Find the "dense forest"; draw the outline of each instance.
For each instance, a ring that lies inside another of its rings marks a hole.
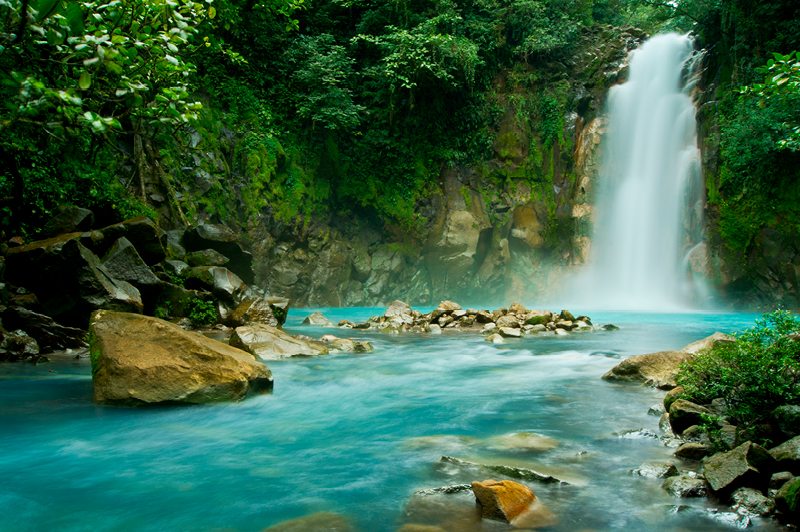
[[[498,100],[498,80],[524,88],[528,97],[513,103],[531,118],[544,147],[564,137],[565,117],[581,105],[561,85],[581,39],[608,39],[621,27],[636,27],[650,34],[668,31],[693,32],[706,52],[705,88],[714,89],[713,101],[714,125],[703,132],[719,147],[704,160],[709,215],[715,235],[734,253],[746,252],[764,226],[795,234],[800,226],[798,163],[798,72],[792,52],[800,48],[800,8],[791,2],[608,0],[391,0],[267,0],[196,2],[177,0],[130,0],[73,2],[62,0],[5,0],[0,3],[0,68],[4,105],[0,122],[2,223],[4,237],[34,239],[57,205],[72,204],[93,209],[98,223],[111,223],[143,213],[167,228],[200,220],[243,225],[263,211],[283,220],[318,213],[361,216],[410,236],[423,231],[425,221],[417,202],[438,189],[443,169],[489,159],[503,110]],[[210,146],[229,146],[225,159],[216,162],[232,182],[206,181],[183,172],[194,152]],[[548,179],[534,163],[514,176],[537,186]],[[490,177],[501,181],[510,175],[499,173]]]

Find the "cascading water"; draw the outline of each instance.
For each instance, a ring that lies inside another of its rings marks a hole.
[[[608,105],[608,129],[596,208],[595,231],[587,276],[581,284],[583,304],[596,308],[633,309],[673,309],[687,306],[688,301],[682,255],[692,244],[682,224],[687,211],[686,200],[691,184],[699,182],[699,152],[697,144],[694,106],[683,83],[687,62],[692,55],[692,43],[689,37],[669,34],[653,37],[631,55],[629,81],[610,90]]]

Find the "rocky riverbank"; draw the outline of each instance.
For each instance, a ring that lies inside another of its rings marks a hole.
[[[681,365],[696,355],[720,345],[738,341],[733,337],[720,332],[678,350],[629,357],[605,374],[602,379],[619,382],[636,382],[668,391],[662,405],[653,406],[649,412],[661,415],[659,426],[663,434],[661,438],[665,445],[677,448],[673,453],[678,462],[646,463],[632,472],[636,475],[663,480],[662,488],[676,497],[713,497],[732,507],[730,512],[712,511],[711,517],[738,528],[746,528],[753,517],[774,516],[783,522],[800,523],[800,406],[786,404],[777,408],[770,414],[771,427],[735,426],[730,415],[729,406],[723,398],[716,398],[706,404],[697,404],[685,399],[685,390],[676,382],[676,375]],[[759,437],[760,445],[754,441],[756,434],[770,434],[768,443]]]
[[[479,332],[488,336],[486,341],[500,341],[504,338],[519,338],[523,336],[549,332],[556,335],[565,335],[571,332],[588,332],[596,330],[615,330],[616,326],[608,324],[595,328],[590,318],[584,315],[574,316],[568,309],[557,312],[546,310],[530,310],[518,303],[492,310],[468,308],[464,309],[457,303],[447,300],[443,301],[432,311],[424,314],[410,307],[407,303],[397,300],[392,303],[382,315],[373,316],[365,322],[358,324],[348,320],[343,320],[338,324],[339,328],[377,331],[386,334],[419,333],[437,334],[459,331]],[[335,326],[332,322],[317,312],[305,318],[304,324],[320,326]]]

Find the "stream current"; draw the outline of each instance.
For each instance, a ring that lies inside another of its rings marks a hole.
[[[602,381],[600,377],[624,357],[680,347],[718,331],[732,332],[753,326],[754,314],[701,314],[591,313],[595,324],[614,323],[622,330],[575,334],[565,337],[538,335],[494,346],[475,333],[395,336],[302,326],[300,321],[311,309],[292,310],[284,329],[293,334],[352,336],[369,340],[376,349],[368,354],[340,354],[267,363],[275,378],[274,393],[237,404],[133,409],[94,406],[89,360],[64,359],[41,365],[0,363],[0,532],[41,531],[202,531],[255,532],[286,520],[321,511],[342,513],[363,532],[393,532],[408,522],[443,525],[469,510],[471,494],[412,503],[414,490],[493,478],[486,474],[437,463],[443,454],[471,461],[523,465],[571,483],[562,487],[526,482],[560,522],[547,530],[569,531],[592,530],[712,531],[733,529],[707,513],[716,503],[705,499],[675,499],[659,488],[662,481],[632,476],[629,471],[647,461],[674,461],[682,470],[692,467],[671,456],[672,450],[653,438],[622,438],[612,434],[644,428],[658,433],[658,417],[647,413],[649,407],[662,401],[663,391]],[[515,449],[501,435],[529,431],[558,441],[547,450]],[[345,318],[360,322],[382,309],[320,309],[334,322]],[[486,521],[476,529],[465,523],[456,530],[507,530],[502,524]],[[755,530],[782,530],[771,520],[754,520]]]

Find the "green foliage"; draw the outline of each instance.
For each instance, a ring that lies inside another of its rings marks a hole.
[[[778,149],[800,150],[800,57],[795,57],[795,51],[785,55],[774,53],[774,58],[769,60],[765,66],[755,70],[765,76],[763,83],[756,83],[749,87],[743,86],[740,90],[742,97],[753,96],[758,98],[758,108],[777,110],[784,120],[780,124],[779,131],[780,137],[777,143]]]
[[[214,301],[207,301],[199,299],[194,299],[189,302],[189,318],[196,326],[208,326],[217,322],[218,317]]]
[[[291,52],[289,62],[295,68],[292,76],[296,86],[299,98],[297,110],[299,116],[330,130],[351,130],[360,124],[365,107],[354,103],[352,95],[353,59],[348,56],[344,47],[336,44],[332,35],[324,34],[316,37],[300,37]]]
[[[167,320],[172,316],[172,304],[170,301],[166,301],[163,305],[156,307],[154,311],[154,316],[157,318]]]
[[[736,342],[718,344],[713,348],[697,354],[693,359],[682,365],[677,377],[678,383],[686,388],[685,397],[700,404],[706,404],[719,397],[724,400],[733,423],[743,428],[756,426],[765,420],[776,407],[787,404],[800,404],[800,343],[789,337],[790,333],[800,330],[800,320],[787,311],[776,311],[757,320],[754,327],[736,335]]]

